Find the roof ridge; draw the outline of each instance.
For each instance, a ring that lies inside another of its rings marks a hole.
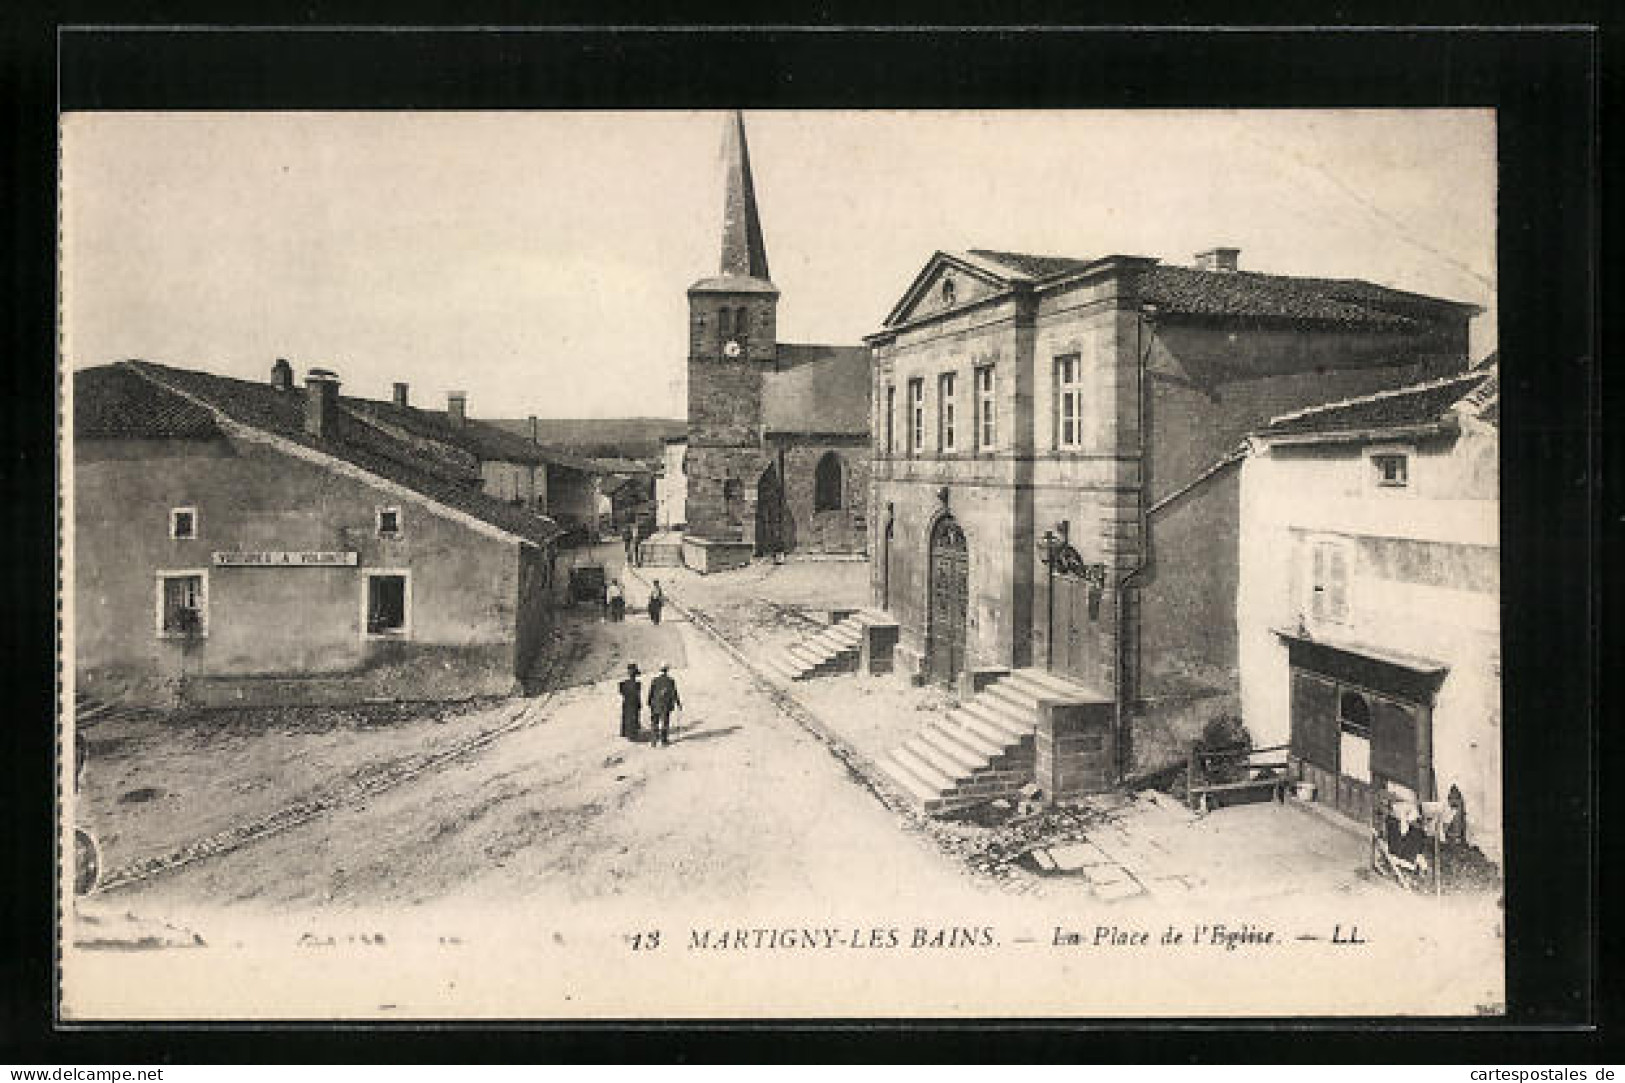
[[[1309,417],[1318,413],[1441,388],[1455,382],[1472,379],[1483,380],[1485,373],[1468,371],[1400,387],[1387,389],[1339,400],[1322,403],[1273,417],[1266,422],[1265,428]]]
[[[521,531],[471,507],[461,508],[432,489],[437,479],[408,462],[396,462],[388,455],[373,454],[396,467],[405,469],[408,477],[392,477],[365,462],[327,448],[303,443],[270,426],[236,416],[203,393],[175,386],[160,374],[170,370],[260,389],[262,385],[255,382],[198,370],[181,369],[138,359],[129,359],[120,363],[154,386],[193,404],[206,411],[227,430],[234,428],[258,434],[258,438],[289,446],[296,457],[318,456],[341,474],[348,470],[359,472],[375,484],[407,490],[448,517],[473,522],[483,529],[497,532],[510,539],[535,545],[535,540]],[[477,489],[465,495],[471,503],[490,502],[493,510],[504,507],[501,502]],[[545,521],[557,531],[557,522],[552,517],[538,514],[536,518]]]

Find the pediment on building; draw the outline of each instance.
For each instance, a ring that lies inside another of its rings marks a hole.
[[[965,306],[1008,289],[1017,276],[1001,275],[995,265],[960,254],[939,251],[932,256],[884,321],[886,327],[896,327],[914,320]]]

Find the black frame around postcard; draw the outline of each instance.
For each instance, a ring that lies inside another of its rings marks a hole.
[[[1619,878],[1599,859],[1600,689],[1603,519],[1597,514],[1604,447],[1597,302],[1601,228],[1597,124],[1602,36],[1587,27],[1321,29],[970,27],[513,27],[508,29],[224,26],[212,4],[209,27],[99,26],[85,16],[12,22],[2,62],[25,122],[9,162],[17,231],[9,392],[6,478],[15,514],[6,571],[14,606],[3,661],[19,705],[3,738],[14,823],[5,843],[10,879],[0,904],[7,944],[0,952],[0,1056],[17,1064],[170,1061],[922,1060],[1563,1061],[1604,1056],[1599,875]],[[59,109],[310,109],[733,108],[1495,107],[1500,139],[1500,340],[1503,359],[1503,579],[1508,899],[1508,1017],[1501,1019],[1018,1021],[849,1020],[833,1022],[354,1024],[54,1027],[53,768],[56,501],[52,468],[56,419],[56,117]],[[340,24],[353,4],[312,11]]]

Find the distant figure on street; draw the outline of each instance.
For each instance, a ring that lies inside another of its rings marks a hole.
[[[623,525],[621,534],[627,562],[631,563],[633,559],[635,534],[634,525],[630,522]]]
[[[640,718],[642,689],[637,665],[633,663],[627,666],[627,677],[618,684],[621,697],[621,736],[627,740],[636,741],[640,734]]]
[[[662,589],[658,578],[653,583],[647,606],[650,619],[654,625],[659,625],[665,601]]]
[[[651,683],[648,701],[651,718],[651,746],[669,746],[669,730],[671,713],[682,706],[677,687],[673,678],[669,676],[669,665],[663,663],[659,674]]]
[[[643,538],[640,524],[634,521],[632,528],[632,546],[630,556],[634,567],[642,567],[642,554]]]
[[[609,609],[610,620],[617,622],[624,620],[625,610],[626,605],[624,591],[619,580],[610,580],[606,589]]]

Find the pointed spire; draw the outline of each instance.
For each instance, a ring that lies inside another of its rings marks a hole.
[[[769,273],[764,241],[755,196],[742,113],[736,109],[725,127],[724,158],[726,172],[720,271],[722,275],[746,276],[768,281]]]

